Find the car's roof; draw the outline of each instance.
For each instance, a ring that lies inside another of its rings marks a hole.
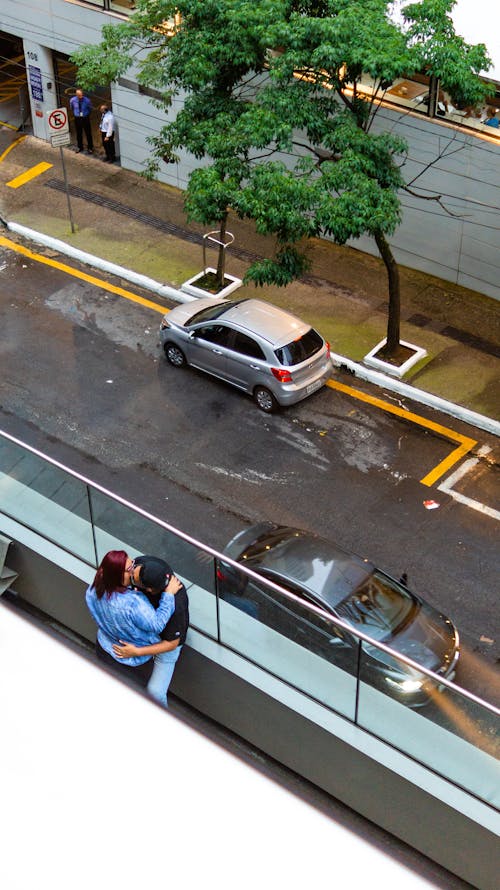
[[[360,586],[372,573],[374,569],[372,564],[321,538],[293,528],[278,527],[272,531],[259,537],[258,553],[251,546],[249,555],[245,560],[246,565],[256,571],[262,571],[267,577],[278,576],[307,590],[326,605],[333,609],[346,597]]]
[[[256,334],[266,340],[276,348],[285,345],[302,336],[310,329],[310,325],[288,312],[269,303],[256,299],[247,299],[234,304],[221,316],[221,320],[225,320],[236,326],[241,330]]]

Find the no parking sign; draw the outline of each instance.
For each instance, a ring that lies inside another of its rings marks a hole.
[[[47,113],[48,126],[51,139],[52,146],[60,146],[70,144],[69,124],[67,111],[64,107],[55,109]]]

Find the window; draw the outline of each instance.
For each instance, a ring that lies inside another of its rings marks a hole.
[[[134,10],[136,5],[135,0],[81,0],[79,1],[91,6],[99,7],[101,9],[121,13],[125,15],[129,12]]]
[[[285,346],[275,350],[276,356],[281,365],[293,366],[309,359],[321,349],[323,345],[323,341],[320,335],[314,329],[310,329],[306,334]]]
[[[226,345],[227,343],[230,331],[225,326],[218,324],[214,324],[197,328],[195,332],[197,338],[203,339],[218,345]]]
[[[242,354],[256,359],[265,360],[265,355],[259,344],[254,340],[248,336],[239,332],[234,332],[234,339],[231,348],[235,351]]]

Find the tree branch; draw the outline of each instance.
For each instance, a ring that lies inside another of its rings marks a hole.
[[[407,186],[402,186],[402,190],[415,197],[420,200],[436,201],[448,216],[455,218],[464,218],[464,214],[457,214],[452,212],[444,203],[441,195],[425,195],[419,194],[414,191]]]

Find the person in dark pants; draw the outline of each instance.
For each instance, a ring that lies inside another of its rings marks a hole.
[[[114,116],[109,107],[105,104],[100,106],[101,117],[100,126],[101,137],[104,150],[106,155],[105,162],[113,163],[116,159],[115,150],[114,133],[115,125]]]
[[[88,152],[93,153],[94,148],[90,121],[90,117],[92,109],[92,105],[89,98],[84,95],[82,89],[77,89],[75,94],[70,101],[70,106],[74,116],[78,146],[77,152],[83,151],[83,132],[85,132],[87,143]]]

